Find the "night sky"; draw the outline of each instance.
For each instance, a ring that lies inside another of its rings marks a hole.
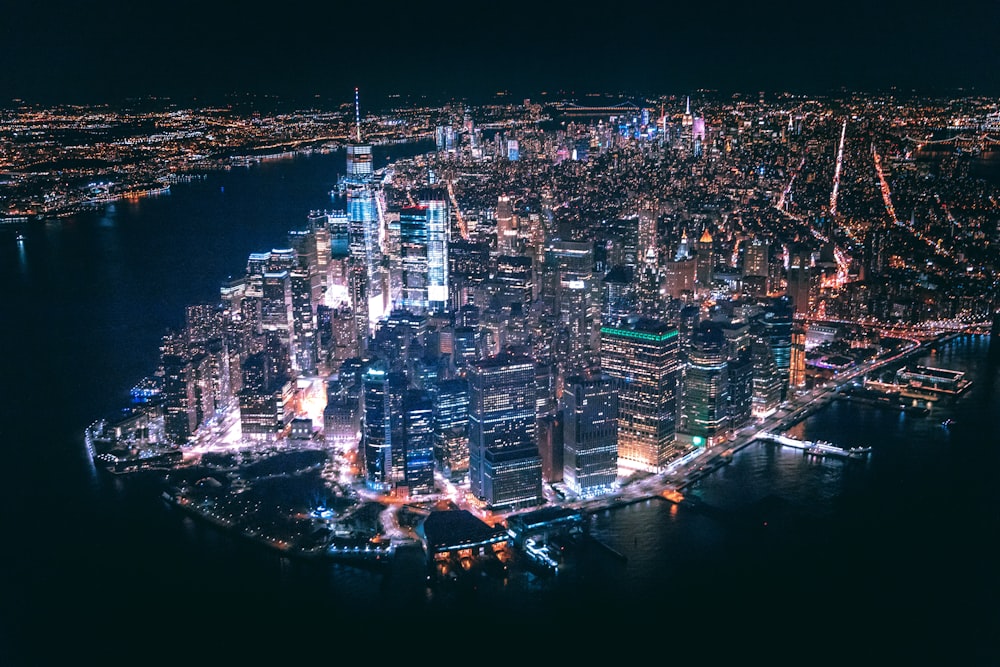
[[[945,3],[843,1],[826,3],[787,0],[624,3],[444,1],[429,3],[399,1],[304,3],[293,0],[262,6],[258,3],[89,1],[11,2],[0,25],[0,102],[13,98],[42,102],[112,101],[129,96],[199,96],[206,99],[232,93],[274,94],[279,96],[347,98],[357,85],[372,99],[392,93],[476,98],[504,89],[515,95],[599,92],[680,93],[702,88],[727,92],[786,91],[818,94],[841,88],[866,91],[894,87],[946,93],[963,87],[985,94],[1000,93],[1000,4],[995,0],[955,0]]]
[[[110,101],[129,96],[200,96],[206,99],[234,92],[306,97],[348,98],[356,85],[373,98],[392,93],[474,97],[505,89],[515,96],[551,92],[625,92],[681,94],[700,88],[735,92],[776,91],[825,93],[842,87],[855,90],[919,88],[920,92],[950,92],[962,87],[986,94],[1000,93],[1000,1],[955,0],[945,3],[843,1],[823,3],[787,0],[620,3],[466,1],[322,3],[287,1],[263,6],[258,3],[91,1],[56,0],[52,2],[8,2],[0,26],[0,103],[15,98],[40,102]]]

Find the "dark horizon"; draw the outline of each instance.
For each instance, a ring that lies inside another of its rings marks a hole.
[[[874,7],[855,0],[824,10],[780,0],[759,3],[592,9],[561,3],[543,6],[481,3],[473,9],[451,2],[426,7],[389,1],[375,7],[290,5],[279,13],[178,2],[165,9],[112,1],[92,6],[58,0],[44,8],[25,2],[11,8],[0,37],[0,97],[34,103],[117,103],[128,98],[151,96],[216,101],[228,94],[349,101],[356,85],[373,102],[391,95],[482,100],[506,89],[512,99],[537,96],[541,91],[685,93],[705,88],[722,92],[824,94],[840,90],[867,92],[894,89],[932,95],[964,91],[980,95],[1000,94],[1000,79],[995,68],[1000,49],[991,32],[1000,22],[1000,5],[981,6],[967,0],[949,4],[947,12],[918,4],[882,3]]]

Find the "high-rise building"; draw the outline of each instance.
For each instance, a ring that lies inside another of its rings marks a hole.
[[[676,442],[675,433],[677,407],[676,396],[679,368],[678,329],[662,321],[645,318],[631,318],[601,327],[600,370],[620,382],[618,432],[619,464],[645,470],[660,470],[682,453]]]
[[[788,251],[787,294],[795,314],[802,315],[809,315],[819,286],[819,273],[812,265],[811,251],[805,246],[796,246]]]
[[[516,255],[518,251],[518,221],[514,214],[510,197],[506,195],[499,195],[496,211],[497,252],[502,255]]]
[[[469,422],[470,490],[491,509],[508,509],[539,504],[542,500],[541,460],[535,438],[536,416],[535,362],[529,357],[504,353],[473,364],[469,370],[470,391]]]
[[[791,336],[793,320],[792,309],[787,299],[780,298],[775,300],[765,308],[760,319],[762,333],[771,350],[780,380],[781,388],[781,401],[785,400],[788,390],[791,354]]]
[[[601,298],[601,280],[594,268],[593,243],[553,240],[546,244],[542,274],[542,298],[546,311],[553,317],[557,333],[564,330],[568,339],[567,359],[556,358],[571,367],[580,364],[587,352],[596,348],[599,341],[599,333]]]
[[[364,406],[362,436],[362,445],[364,456],[366,486],[375,491],[388,494],[404,476],[404,456],[402,451],[402,397],[405,386],[400,373],[390,372],[384,361],[376,360],[369,364],[363,375],[363,398]]]
[[[760,237],[755,236],[748,243],[744,245],[743,268],[743,273],[744,277],[749,276],[768,277],[769,273],[769,243]]]
[[[601,494],[613,489],[617,478],[618,464],[618,383],[606,374],[592,375],[575,375],[566,378],[562,396],[563,438],[564,455],[563,464],[563,481],[576,493],[585,497]]]
[[[761,328],[752,336],[751,351],[753,374],[752,412],[755,418],[760,419],[768,417],[777,410],[781,402],[782,380],[775,360],[773,351]]]
[[[448,226],[446,202],[442,199],[424,200],[420,205],[402,208],[399,217],[400,236],[401,306],[417,313],[428,313],[447,309],[448,304],[448,293],[447,230]]]
[[[699,323],[693,334],[683,369],[681,382],[679,420],[677,435],[679,441],[695,446],[712,446],[728,438],[730,431],[729,406],[729,390],[726,343],[721,326],[717,322],[706,320]]]
[[[723,334],[726,338],[729,382],[729,411],[731,428],[737,430],[750,423],[753,415],[753,376],[752,339],[749,322],[730,322],[722,324]]]
[[[441,466],[452,479],[458,478],[469,471],[469,440],[468,433],[469,411],[469,384],[465,378],[455,378],[438,382],[434,396],[434,428],[436,453]]]
[[[714,249],[714,242],[712,237],[707,228],[706,228],[698,241],[695,259],[696,263],[696,282],[700,290],[706,292],[710,290],[713,277],[713,271],[715,262]]]
[[[805,373],[806,369],[806,353],[805,346],[807,335],[807,325],[803,323],[794,323],[792,327],[791,338],[789,376],[789,387],[795,389],[800,389],[805,387],[806,381]]]
[[[435,490],[434,477],[434,430],[433,399],[429,390],[411,389],[405,392],[402,403],[403,423],[404,474],[403,479],[408,495],[418,495],[431,493]]]
[[[602,307],[601,318],[603,322],[613,321],[636,313],[636,305],[632,285],[633,269],[622,265],[611,267],[604,277],[602,283]]]

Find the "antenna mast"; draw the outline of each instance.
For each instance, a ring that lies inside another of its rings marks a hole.
[[[356,133],[357,141],[360,145],[361,141],[361,128],[360,123],[359,100],[359,94],[357,86],[355,89],[355,101],[356,123]]]

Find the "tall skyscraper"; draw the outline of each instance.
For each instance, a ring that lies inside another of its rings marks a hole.
[[[447,204],[443,198],[423,199],[419,205],[404,207],[399,213],[401,282],[401,306],[416,313],[429,313],[448,309],[448,241],[447,236],[448,224]]]
[[[517,219],[514,215],[512,204],[509,195],[499,195],[496,211],[497,250],[500,255],[516,255],[518,250],[517,240],[518,236],[518,228]]]
[[[535,363],[530,357],[504,353],[473,364],[469,370],[470,391],[469,422],[470,490],[491,509],[508,509],[539,504],[542,500],[542,465],[535,437],[536,402]]]
[[[547,311],[554,319],[557,331],[566,331],[569,346],[567,359],[557,359],[571,367],[582,362],[586,353],[596,348],[599,341],[599,333],[601,298],[601,280],[594,268],[593,243],[552,240],[545,245],[542,285],[542,298]]]
[[[791,355],[791,338],[793,319],[792,309],[787,299],[776,299],[766,307],[760,319],[762,333],[771,350],[780,380],[781,388],[781,401],[785,400],[788,390]]]
[[[403,418],[404,482],[408,495],[418,495],[431,493],[435,490],[434,477],[434,430],[433,399],[429,390],[411,389],[404,393],[402,404]]]
[[[693,334],[682,373],[680,397],[680,415],[678,429],[678,441],[695,446],[712,446],[728,438],[730,430],[729,407],[729,384],[726,343],[721,326],[717,322],[706,320],[699,323]]]
[[[618,447],[620,464],[644,470],[660,470],[681,453],[675,438],[677,405],[676,396],[679,369],[677,328],[661,321],[645,318],[630,318],[601,327],[601,370],[620,382]]]
[[[376,360],[369,364],[363,375],[363,401],[364,405],[362,437],[366,484],[370,489],[383,493],[390,493],[399,482],[405,478],[405,455],[403,451],[403,419],[402,402],[405,380],[401,373],[390,372],[384,361]]]
[[[575,375],[566,378],[562,399],[564,463],[563,468],[563,481],[576,493],[585,497],[601,494],[612,490],[617,479],[618,465],[618,383],[607,374]]]
[[[469,471],[469,437],[468,433],[469,415],[469,382],[464,378],[455,378],[438,382],[434,396],[434,423],[435,445],[437,457],[441,462],[442,467],[454,480]]]

